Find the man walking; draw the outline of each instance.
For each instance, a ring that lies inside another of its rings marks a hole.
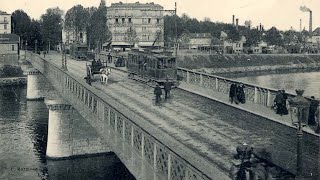
[[[156,104],[157,106],[160,102],[161,97],[162,93],[162,91],[160,87],[159,88],[159,84],[158,83],[154,89],[154,93],[156,97]]]
[[[168,78],[167,78],[164,84],[165,96],[165,98],[166,100],[170,98],[170,91],[172,87],[172,83],[168,81]]]

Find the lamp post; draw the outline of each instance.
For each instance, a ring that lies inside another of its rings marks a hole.
[[[35,53],[37,54],[38,53],[37,48],[37,43],[38,43],[36,39],[35,41]]]
[[[27,43],[27,39],[25,42],[25,54],[24,57],[26,61],[26,55]]]
[[[296,179],[302,179],[303,175],[302,176],[303,171],[302,152],[302,141],[303,133],[302,129],[307,123],[309,112],[310,103],[307,99],[302,96],[304,92],[304,90],[300,90],[296,89],[297,96],[293,98],[288,100],[290,107],[290,111],[292,123],[297,127],[297,160]]]

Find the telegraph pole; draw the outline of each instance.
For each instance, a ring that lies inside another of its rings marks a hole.
[[[177,4],[175,1],[175,11],[174,9],[175,13],[175,55],[177,58],[177,50],[178,46],[177,39]]]

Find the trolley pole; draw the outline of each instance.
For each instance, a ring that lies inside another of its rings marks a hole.
[[[175,55],[177,58],[177,50],[178,46],[177,39],[178,35],[177,37],[177,4],[175,1]]]
[[[25,54],[24,57],[26,61],[26,55],[27,43],[27,39],[25,42]]]

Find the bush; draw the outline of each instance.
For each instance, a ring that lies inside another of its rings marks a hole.
[[[1,67],[0,68],[0,76],[1,78],[8,77],[16,77],[23,76],[23,72],[20,66],[4,65]]]

